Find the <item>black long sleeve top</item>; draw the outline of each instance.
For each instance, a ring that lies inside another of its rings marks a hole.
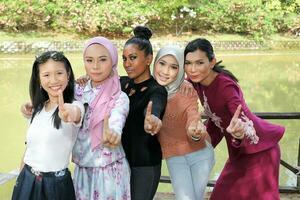
[[[122,138],[122,143],[128,162],[131,167],[144,166],[152,166],[160,164],[162,159],[162,154],[160,145],[158,141],[157,137],[145,132],[144,127],[144,122],[146,110],[149,101],[153,102],[152,110],[152,114],[156,116],[162,120],[163,116],[167,102],[167,92],[165,88],[157,83],[153,77],[141,83],[135,84],[133,80],[126,77],[121,77],[121,81],[122,91],[128,95],[130,102],[130,108],[123,131]]]

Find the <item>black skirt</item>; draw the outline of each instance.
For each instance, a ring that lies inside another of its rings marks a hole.
[[[29,166],[25,165],[19,175],[15,184],[12,196],[12,200],[75,200],[75,193],[70,171],[66,169],[56,172],[48,172],[44,173],[35,171]]]

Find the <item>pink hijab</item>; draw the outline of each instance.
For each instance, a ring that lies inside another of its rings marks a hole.
[[[110,116],[112,108],[115,106],[115,103],[119,96],[121,91],[120,81],[119,80],[119,76],[117,72],[118,54],[117,48],[113,44],[111,41],[103,37],[94,37],[86,42],[83,52],[83,57],[85,56],[85,52],[88,47],[93,44],[98,44],[102,45],[109,51],[112,61],[112,67],[113,73],[101,84],[100,89],[98,94],[89,106],[93,109],[90,120],[89,129],[91,136],[92,149],[96,148],[101,143],[103,131],[103,124],[105,116]]]

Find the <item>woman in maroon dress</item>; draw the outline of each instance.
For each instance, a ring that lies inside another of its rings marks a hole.
[[[208,117],[207,126],[207,130],[211,137],[213,146],[215,146],[225,137],[228,149],[229,157],[217,181],[211,196],[212,200],[275,200],[279,199],[279,192],[278,185],[280,158],[280,149],[278,143],[285,131],[284,127],[270,123],[255,116],[249,109],[243,97],[243,94],[236,77],[229,71],[225,69],[217,63],[211,43],[205,39],[195,39],[188,44],[184,51],[185,61],[185,70],[189,80],[197,91],[202,104]]]

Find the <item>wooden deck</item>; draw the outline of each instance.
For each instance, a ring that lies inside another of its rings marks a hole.
[[[8,173],[1,173],[0,171],[0,185],[5,184],[3,183],[7,182],[12,179],[18,176],[19,172],[19,171],[20,170],[16,169]]]
[[[281,193],[280,195],[280,199],[283,200],[299,200],[300,198],[300,194],[298,193],[291,193],[293,194],[289,193],[290,194],[286,193]],[[157,193],[154,199],[155,200],[175,200],[174,194],[170,193]],[[205,196],[205,200],[208,200],[210,195],[210,193],[207,193],[206,198]]]
[[[13,170],[13,171],[3,174],[5,173],[0,173],[0,185],[3,184],[8,181],[16,177],[18,173],[18,170]],[[281,193],[280,195],[280,199],[283,200],[300,200],[300,194],[298,193]],[[172,193],[160,193],[158,192],[155,197],[154,200],[175,200],[174,194]],[[206,195],[205,200],[208,200],[210,195],[210,193],[209,191]]]

